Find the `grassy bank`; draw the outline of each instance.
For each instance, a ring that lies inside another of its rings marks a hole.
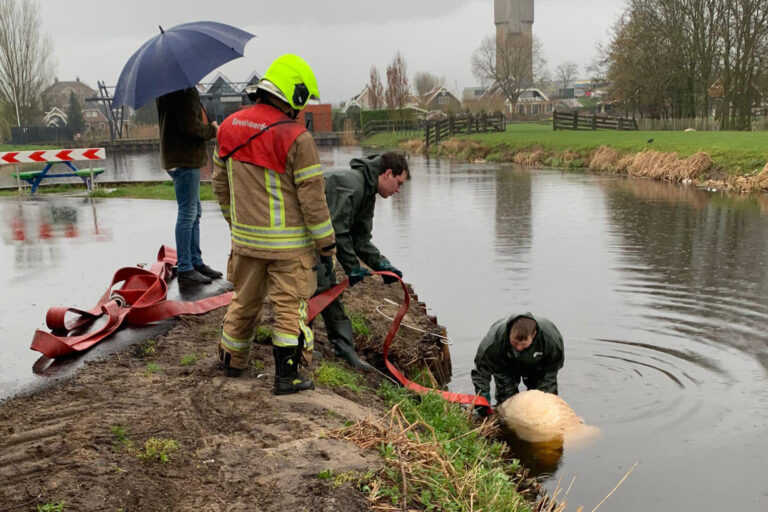
[[[175,194],[173,184],[170,180],[164,182],[111,185],[103,185],[92,193],[92,197],[118,197],[148,199],[175,200]],[[70,194],[87,192],[85,185],[65,184],[63,185],[42,186],[38,189],[38,193],[43,195],[56,194]],[[201,183],[200,196],[203,201],[216,199],[210,183]],[[18,189],[0,190],[0,196],[18,196]]]
[[[768,160],[768,135],[764,132],[693,132],[647,131],[622,132],[605,130],[591,131],[553,131],[550,123],[516,123],[508,125],[505,133],[490,133],[455,136],[460,141],[472,141],[482,146],[485,160],[508,161],[517,153],[541,150],[554,158],[563,153],[574,153],[585,167],[591,156],[604,145],[627,155],[650,150],[662,152],[675,152],[683,158],[702,152],[708,153],[717,167],[728,174],[735,175],[762,169]],[[365,145],[396,147],[409,138],[396,134],[378,134],[364,141]],[[429,152],[438,152],[433,146]],[[456,155],[472,157],[471,151],[469,155]]]
[[[518,461],[507,458],[505,445],[492,439],[496,427],[489,423],[476,424],[468,413],[457,405],[447,402],[437,395],[417,396],[384,380],[376,392],[390,409],[389,415],[377,420],[365,419],[328,433],[327,437],[349,441],[366,450],[375,450],[384,460],[384,469],[357,475],[338,475],[326,470],[317,475],[318,479],[332,479],[340,483],[353,480],[358,489],[368,493],[368,498],[375,508],[463,511],[475,510],[519,512],[531,510],[532,505],[517,491],[523,479]],[[358,393],[363,386],[359,375],[332,363],[323,363],[315,373],[317,385],[331,388],[346,387]],[[561,510],[551,502],[543,510]]]
[[[50,145],[28,144],[24,145],[0,144],[0,152],[17,151],[26,151],[41,150],[56,149],[60,146]]]

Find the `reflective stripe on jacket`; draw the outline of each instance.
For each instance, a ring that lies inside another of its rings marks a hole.
[[[253,157],[255,150],[266,151],[273,149],[276,153],[258,160],[274,162],[275,155],[280,155],[285,143],[283,136],[293,141],[288,147],[282,166],[284,173],[243,160],[239,151],[223,162],[220,156],[224,153],[221,145],[217,145],[213,163],[218,167],[213,174],[214,190],[226,219],[228,213],[234,252],[252,257],[270,259],[285,259],[318,249],[326,248],[334,244],[334,233],[325,199],[324,184],[316,147],[311,134],[298,125],[302,132],[294,138],[295,128],[289,124],[276,126],[269,133],[253,139],[251,148],[242,155]],[[219,128],[219,141],[235,141],[227,132],[234,129],[230,119],[234,114]],[[265,127],[270,119],[260,120],[252,115],[249,120],[256,126],[260,121]],[[270,145],[255,144],[268,135]],[[225,142],[228,150],[233,142]]]

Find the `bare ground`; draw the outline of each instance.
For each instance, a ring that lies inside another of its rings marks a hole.
[[[223,309],[202,316],[184,318],[165,336],[88,365],[71,380],[30,396],[21,396],[0,405],[0,511],[37,509],[38,505],[65,502],[67,511],[136,511],[369,510],[368,498],[351,484],[317,477],[322,472],[352,475],[380,468],[380,460],[374,452],[361,450],[349,442],[323,437],[323,432],[343,426],[347,421],[384,414],[385,408],[374,392],[322,389],[279,398],[271,394],[273,365],[270,345],[255,344],[251,368],[239,379],[225,377],[215,357],[219,329],[224,313]],[[383,286],[378,278],[371,278],[344,294],[348,309],[366,314],[372,335],[358,338],[359,352],[381,368],[380,346],[390,322],[374,311],[387,298],[400,302],[402,292],[397,286]],[[444,373],[448,355],[436,338],[401,328],[395,341],[393,360],[411,371],[429,365]],[[149,438],[175,440],[179,445],[166,462],[140,459]],[[405,321],[437,334],[442,331],[414,300]],[[320,320],[315,326],[317,348],[328,358],[333,358]],[[372,387],[383,377],[376,371],[367,377]],[[391,305],[383,308],[391,317],[397,308]]]

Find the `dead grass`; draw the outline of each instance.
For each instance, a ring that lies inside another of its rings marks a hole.
[[[626,168],[621,168],[620,164],[624,159],[624,155],[620,152],[607,146],[601,146],[594,154],[590,162],[589,167],[591,170],[607,172],[625,172]]]
[[[399,147],[405,151],[409,153],[421,153],[426,150],[425,143],[423,139],[411,139],[400,143]]]
[[[153,139],[159,137],[159,129],[158,125],[153,125],[138,124],[130,126],[128,130],[127,136],[130,138],[141,139]]]
[[[680,159],[676,152],[645,151],[635,155],[627,169],[627,173],[633,176],[644,177],[665,181],[680,182],[687,180],[696,180],[712,168],[714,162],[706,152],[698,152],[684,159]]]
[[[346,146],[353,145],[357,145],[358,142],[355,136],[355,127],[354,122],[350,119],[345,119],[343,126],[343,130],[341,134],[341,144]]]
[[[423,421],[410,422],[397,404],[393,407],[387,415],[377,420],[369,418],[359,421],[353,425],[328,432],[325,437],[349,441],[364,450],[376,450],[383,446],[391,446],[397,456],[386,461],[401,477],[401,489],[411,503],[416,502],[425,507],[430,504],[420,502],[419,486],[435,480],[427,476],[430,470],[438,472],[440,477],[452,483],[451,503],[458,506],[458,510],[479,510],[482,505],[478,502],[479,490],[483,476],[481,461],[476,461],[475,466],[467,469],[457,467],[443,448],[433,427]],[[378,478],[370,484],[369,498],[372,510],[389,511],[409,510],[404,501],[397,507],[387,497],[392,495],[381,491],[390,483]],[[567,503],[542,495],[532,509],[537,512],[564,512]],[[465,433],[462,437],[474,432],[485,438],[492,438],[496,435],[498,427],[495,421],[485,421],[473,431]],[[499,497],[498,493],[482,510],[500,510],[510,504],[494,503]],[[511,484],[520,489],[527,476],[525,471]]]
[[[521,151],[515,154],[514,159],[514,163],[516,164],[528,166],[542,165],[546,159],[546,155],[544,151],[540,149],[535,149],[529,152]]]
[[[727,187],[741,192],[763,192],[768,191],[768,163],[763,170],[756,174],[745,176],[732,176],[727,179]]]

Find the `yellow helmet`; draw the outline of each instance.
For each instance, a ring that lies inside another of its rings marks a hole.
[[[319,102],[319,93],[315,76],[311,68],[301,57],[291,54],[284,54],[273,61],[258,84],[258,88],[275,96],[289,104],[296,110],[302,110],[307,104]]]

